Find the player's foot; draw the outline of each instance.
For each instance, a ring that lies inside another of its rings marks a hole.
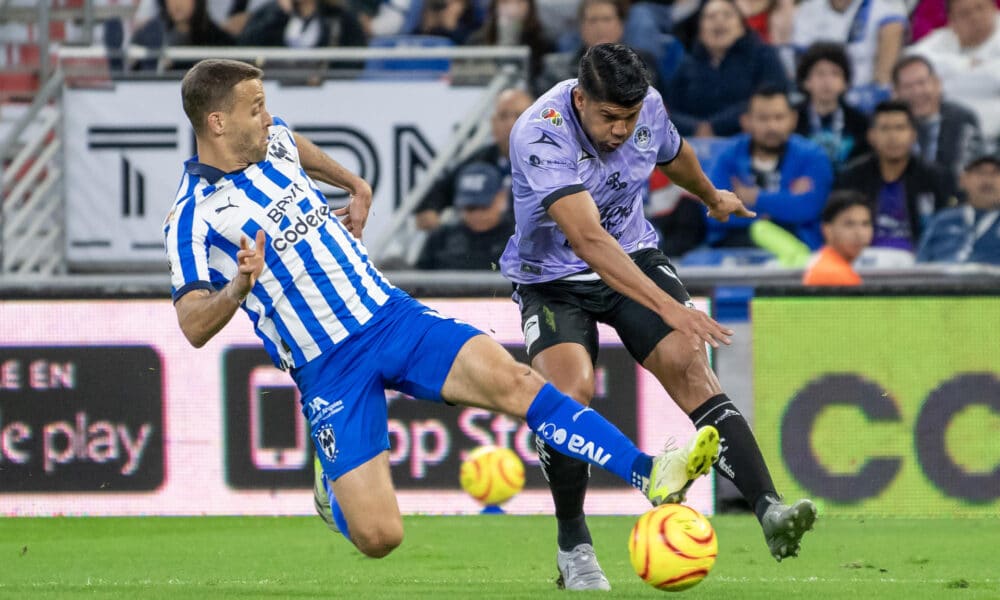
[[[334,520],[325,477],[320,460],[317,457],[314,462],[314,507],[317,513],[330,529],[335,532],[339,532]]]
[[[575,590],[600,590],[609,591],[611,586],[597,560],[593,546],[589,544],[580,544],[567,553],[560,549],[557,554],[557,566],[560,573],[556,583],[560,589]]]
[[[777,502],[773,504],[766,510],[761,523],[764,534],[771,553],[779,563],[783,558],[798,556],[801,538],[808,531],[812,529],[817,516],[817,509],[810,499],[802,499],[790,506]]]
[[[718,458],[720,437],[717,430],[711,426],[706,426],[697,430],[696,434],[683,448],[669,448],[654,458],[650,480],[646,496],[655,507],[665,503],[680,503],[685,499],[686,493],[695,479],[708,473]]]

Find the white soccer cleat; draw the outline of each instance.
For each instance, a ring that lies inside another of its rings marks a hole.
[[[329,529],[335,532],[340,532],[333,517],[329,494],[326,487],[326,478],[324,474],[320,460],[317,457],[314,462],[314,507],[318,515],[326,524]]]
[[[611,586],[597,560],[593,546],[589,544],[579,544],[571,551],[565,552],[560,549],[557,554],[557,566],[560,574],[556,584],[560,589],[575,590],[597,590],[610,591]]]
[[[696,435],[682,448],[668,448],[662,453],[654,458],[652,470],[646,496],[654,506],[669,503],[680,503],[684,501],[688,489],[697,478],[708,473],[714,463],[718,460],[720,439],[718,432],[713,426],[706,426],[697,430]]]

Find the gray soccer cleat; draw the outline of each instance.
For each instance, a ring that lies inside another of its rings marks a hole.
[[[557,554],[557,566],[560,573],[556,583],[560,589],[575,590],[598,590],[609,591],[611,586],[597,560],[593,546],[589,544],[579,544],[572,551],[566,552],[559,550]]]
[[[326,486],[326,481],[320,460],[317,457],[314,462],[314,507],[318,515],[326,524],[329,529],[335,532],[340,532],[334,520],[328,493]]]
[[[720,438],[717,430],[710,425],[697,429],[695,434],[683,448],[668,448],[661,454],[655,457],[646,496],[655,507],[667,503],[680,503],[685,499],[686,493],[696,478],[708,473],[718,458]]]
[[[784,558],[797,557],[800,547],[800,540],[806,532],[812,529],[817,516],[817,509],[810,499],[802,499],[790,506],[780,503],[774,503],[766,511],[762,520],[762,528],[769,548],[772,555],[779,562]]]

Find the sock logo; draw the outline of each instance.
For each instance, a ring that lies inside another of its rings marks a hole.
[[[732,416],[738,416],[740,413],[734,410],[727,408],[714,422],[715,425],[717,425],[722,421]]]
[[[597,446],[592,442],[586,440],[581,435],[573,434],[570,438],[567,448],[572,452],[586,457],[590,460],[603,467],[612,456],[603,449],[603,447]]]
[[[551,441],[555,444],[561,445],[566,441],[567,433],[565,429],[559,428],[554,424],[546,422],[541,424],[537,430],[538,434],[545,439]]]
[[[589,411],[590,411],[594,410],[589,407],[583,407],[580,411],[576,412],[573,416],[571,421],[576,422],[580,416]]]

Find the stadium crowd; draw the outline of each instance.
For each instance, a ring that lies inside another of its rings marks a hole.
[[[393,45],[394,40],[441,45],[526,45],[530,50],[527,90],[505,92],[490,119],[495,140],[468,161],[489,164],[509,181],[506,137],[519,113],[557,81],[575,76],[576,64],[588,46],[606,42],[626,42],[639,52],[679,131],[696,149],[715,185],[734,190],[759,216],[723,224],[707,221],[703,211],[657,173],[650,180],[645,212],[661,233],[662,250],[684,263],[696,265],[770,263],[804,266],[823,243],[823,212],[831,190],[853,190],[863,194],[871,211],[871,246],[860,253],[857,264],[903,266],[923,261],[1000,263],[1000,0],[637,0],[337,0],[136,0],[133,22],[117,24],[123,33],[104,36],[105,43],[151,47],[244,45],[298,48]],[[417,228],[430,232],[434,248],[425,252],[418,266],[446,268],[451,264],[429,259],[430,254],[459,256],[459,246],[499,247],[495,239],[510,227],[503,203],[461,194],[456,183],[464,165],[454,165],[445,171],[416,211]],[[493,213],[483,231],[468,227],[468,218]],[[122,64],[125,70],[150,69],[155,60]],[[493,269],[496,262],[478,257],[467,264]]]

